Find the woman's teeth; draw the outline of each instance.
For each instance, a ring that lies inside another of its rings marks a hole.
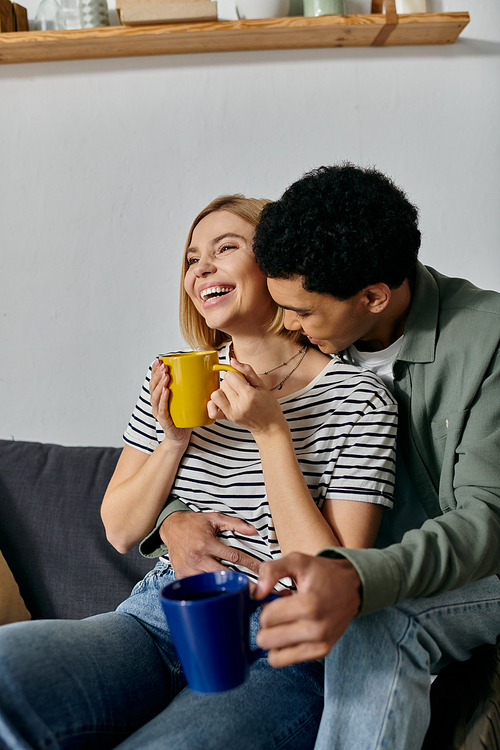
[[[200,296],[203,301],[218,296],[223,295],[233,290],[231,287],[227,287],[213,286],[215,287],[207,288],[200,292]]]

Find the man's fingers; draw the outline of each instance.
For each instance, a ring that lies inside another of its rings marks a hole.
[[[268,605],[263,609],[260,619],[262,627],[271,628],[275,630],[277,626],[284,625],[288,623],[301,623],[307,621],[313,620],[318,616],[316,604],[306,595],[294,593],[289,596],[281,597]],[[276,644],[272,644],[268,648]]]
[[[235,566],[242,566],[258,574],[260,570],[262,563],[259,559],[243,551],[225,544],[216,537],[204,538],[203,546],[198,548],[191,548],[188,553],[191,561],[187,563],[190,567],[196,567],[205,569],[206,559],[213,559],[217,561],[223,561],[222,567],[224,567],[224,561]],[[250,534],[254,532],[248,530],[253,528],[245,525],[243,533]],[[231,529],[233,524],[229,524]]]
[[[263,598],[272,592],[277,582],[284,578],[289,577],[294,579],[302,573],[305,564],[307,560],[306,556],[299,553],[292,553],[271,563],[264,563],[260,569],[259,578],[256,594],[256,598]]]
[[[321,658],[329,652],[331,644],[327,637],[323,622],[309,619],[301,619],[301,597],[297,595],[286,597],[286,601],[278,600],[267,605],[263,608],[260,618],[262,627],[257,634],[257,644],[262,648],[269,651],[268,659],[272,666],[283,666],[297,662]],[[280,613],[278,620],[282,624],[272,625],[277,618],[273,616],[273,610]]]
[[[176,574],[184,576],[198,572],[217,570],[227,567],[224,562],[243,567],[258,574],[261,566],[260,560],[245,552],[229,546],[216,536],[222,531],[232,531],[243,536],[251,536],[257,533],[256,529],[245,521],[218,513],[176,512],[167,517],[160,528],[160,537],[169,549],[170,558]]]
[[[244,535],[252,535],[257,534],[257,529],[253,526],[242,519],[226,516],[222,514],[214,514],[216,513],[212,514],[211,513],[213,526],[218,530],[223,531],[231,530]]]
[[[226,551],[226,555],[222,558],[236,566],[240,566],[252,571],[257,574],[259,573],[262,563],[260,560],[248,554],[234,548],[225,548],[230,551],[228,555]]]
[[[329,653],[330,649],[329,645],[325,643],[320,644],[316,643],[307,643],[288,648],[270,650],[267,657],[271,666],[276,667],[285,667],[299,662],[310,661],[323,658]]]
[[[195,568],[185,564],[177,565],[171,559],[171,564],[178,579],[206,572],[213,572],[221,570],[227,570],[227,567],[215,559],[207,557],[200,561]]]
[[[262,564],[260,560],[244,552],[233,547],[229,547],[221,542],[215,540],[206,551],[210,556],[230,563],[235,566],[242,566],[258,574]]]

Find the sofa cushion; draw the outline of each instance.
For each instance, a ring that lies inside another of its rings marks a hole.
[[[33,618],[80,618],[112,610],[129,594],[132,587],[153,565],[141,556],[136,548],[125,555],[119,554],[107,541],[100,516],[100,504],[122,449],[114,448],[73,447],[36,443],[0,440],[0,547],[19,587],[25,603]]]

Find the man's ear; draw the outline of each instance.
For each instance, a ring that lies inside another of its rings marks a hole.
[[[364,291],[365,299],[365,303],[370,312],[377,314],[385,310],[389,303],[391,298],[391,290],[386,283],[381,282],[369,286]]]

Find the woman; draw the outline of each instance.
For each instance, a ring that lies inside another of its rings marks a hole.
[[[158,361],[154,361],[125,436],[126,444],[103,501],[102,516],[110,542],[124,552],[148,534],[170,494],[175,494],[195,511],[220,511],[241,519],[223,535],[228,547],[239,547],[260,561],[293,550],[314,554],[327,545],[366,546],[373,544],[384,505],[390,508],[393,476],[396,409],[393,399],[372,375],[328,357],[284,330],[252,251],[253,233],[264,202],[229,195],[213,202],[194,220],[185,249],[181,317],[186,337],[193,346],[220,348],[220,357],[245,374],[227,373],[207,407],[216,424],[191,430],[175,428],[168,413],[169,371]],[[313,748],[322,708],[322,664],[313,661],[274,671],[263,657],[252,666],[249,680],[240,688],[215,696],[196,695],[187,689],[158,600],[158,590],[176,576],[166,556],[115,612],[76,622],[37,622],[0,629],[0,738],[7,748],[75,747],[176,748]],[[251,624],[252,640],[258,627],[257,614]]]

